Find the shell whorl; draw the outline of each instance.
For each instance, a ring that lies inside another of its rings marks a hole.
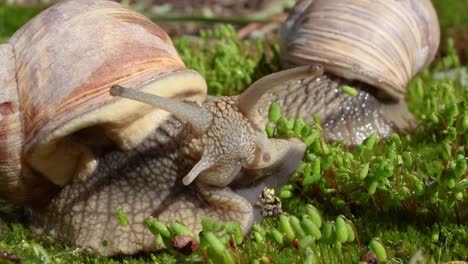
[[[22,125],[22,130],[19,134],[22,140],[21,159],[35,172],[46,177],[55,184],[63,186],[73,177],[81,173],[74,168],[92,169],[95,163],[90,145],[98,144],[103,135],[115,142],[123,148],[131,148],[137,144],[161,122],[165,120],[169,114],[161,110],[125,99],[112,97],[109,93],[109,88],[114,84],[121,84],[161,96],[181,99],[201,104],[206,96],[206,81],[196,72],[186,68],[176,51],[169,36],[160,28],[144,16],[111,1],[67,0],[52,6],[35,17],[13,35],[8,44],[11,48],[15,59],[15,71],[10,75],[16,78],[17,99],[21,111],[18,115]],[[98,128],[100,134],[95,138],[81,135],[76,132],[90,127]],[[21,178],[22,169],[14,172]]]
[[[358,80],[379,88],[387,94],[394,98],[403,98],[408,82],[419,72],[432,61],[438,48],[440,35],[438,20],[430,0],[407,0],[403,1],[373,0],[304,0],[298,2],[288,18],[281,32],[281,54],[284,65],[288,67],[313,63],[319,63],[324,65],[326,71],[347,79]]]
[[[21,155],[23,138],[21,118],[19,108],[19,101],[17,91],[17,86],[15,76],[15,60],[12,46],[9,44],[4,44],[0,46],[0,61],[2,61],[2,65],[0,68],[0,153],[0,194],[5,198],[9,197],[21,187],[20,179],[16,175],[21,168]]]

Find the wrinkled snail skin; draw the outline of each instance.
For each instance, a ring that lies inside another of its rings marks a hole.
[[[258,104],[259,119],[258,124],[266,124],[265,118],[268,110],[268,102],[277,101],[282,107],[285,116],[301,116],[307,124],[314,122],[312,113],[318,116],[322,123],[325,139],[334,141],[342,140],[349,145],[358,145],[371,134],[375,132],[382,137],[386,137],[397,131],[410,128],[414,125],[414,119],[406,108],[406,104],[399,102],[395,102],[383,104],[381,99],[376,96],[373,88],[361,83],[348,81],[330,74],[326,74],[316,78],[302,78],[286,82],[283,86],[275,88],[261,98]],[[359,93],[355,96],[351,96],[340,90],[343,85],[352,85]]]
[[[440,34],[437,16],[430,0],[389,1],[380,0],[299,0],[291,12],[281,32],[281,56],[283,64],[287,67],[320,63],[325,67],[325,74],[322,79],[326,87],[303,80],[308,86],[309,94],[307,98],[312,98],[303,108],[314,108],[313,113],[317,113],[322,120],[326,137],[332,140],[341,140],[356,145],[376,130],[383,137],[395,131],[407,130],[414,127],[416,121],[407,109],[404,97],[409,81],[433,60],[439,45]],[[355,87],[359,92],[358,96],[351,98],[338,90],[342,84]],[[298,110],[293,107],[293,114]]]
[[[314,112],[322,118],[326,138],[343,139],[349,144],[358,144],[374,130],[384,136],[411,123],[411,118],[402,99],[364,80],[332,72],[333,67],[321,61],[325,68],[315,62],[266,76],[257,81],[240,96],[215,98],[206,96],[206,83],[199,73],[185,67],[166,33],[142,15],[109,1],[69,0],[54,5],[30,21],[13,36],[8,43],[0,46],[0,168],[0,197],[15,204],[31,208],[31,220],[35,228],[72,244],[91,248],[104,255],[127,254],[155,250],[154,237],[146,226],[146,220],[150,215],[163,221],[180,220],[195,232],[201,231],[201,220],[205,215],[227,221],[238,221],[246,234],[253,222],[260,219],[259,210],[253,206],[264,187],[277,188],[287,181],[300,164],[306,148],[299,139],[268,139],[264,130],[269,105],[273,101],[280,101],[287,116],[300,116],[309,122]],[[344,83],[358,89],[358,96],[351,97],[339,90]],[[120,225],[116,216],[117,209],[125,212],[129,221],[127,226]],[[316,1],[326,8],[328,1]]]
[[[134,149],[128,151],[114,150],[103,156],[95,173],[85,181],[75,179],[61,190],[59,194],[44,209],[36,209],[31,217],[37,230],[45,232],[70,243],[92,248],[104,255],[127,254],[155,250],[154,237],[146,226],[146,219],[151,215],[166,223],[176,219],[182,221],[195,232],[201,231],[200,223],[203,217],[210,216],[218,219],[239,221],[245,230],[249,230],[252,220],[252,208],[249,202],[232,192],[217,188],[207,189],[193,184],[186,186],[182,184],[181,175],[186,175],[197,161],[185,152],[189,150],[183,143],[189,130],[186,125],[175,118],[170,118]],[[129,225],[125,227],[121,226],[116,218],[116,212],[121,208],[128,217]],[[103,241],[107,241],[107,245],[103,247]]]

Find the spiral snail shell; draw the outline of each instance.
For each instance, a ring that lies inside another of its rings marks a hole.
[[[328,72],[350,80],[357,80],[376,87],[386,94],[393,98],[403,98],[410,80],[434,59],[439,46],[440,34],[437,16],[430,0],[386,1],[360,0],[299,0],[285,23],[281,36],[281,57],[285,65],[294,66],[310,64],[314,62],[324,65]]]

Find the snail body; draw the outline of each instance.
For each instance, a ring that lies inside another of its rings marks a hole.
[[[185,67],[166,33],[142,15],[109,1],[69,0],[54,5],[30,21],[11,38],[8,44],[0,45],[0,59],[5,62],[0,70],[0,112],[2,116],[0,123],[0,197],[16,204],[31,207],[33,224],[36,228],[73,244],[92,248],[105,255],[126,254],[154,250],[154,238],[144,224],[150,215],[163,221],[180,220],[195,232],[201,230],[201,217],[208,216],[227,221],[239,221],[244,232],[248,232],[254,220],[258,218],[258,210],[252,206],[264,187],[279,187],[298,168],[306,147],[297,139],[268,139],[264,131],[268,107],[272,101],[280,101],[286,113],[306,118],[316,113],[340,132],[329,129],[330,138],[342,139],[353,145],[374,130],[384,135],[404,126],[395,121],[398,117],[380,120],[382,108],[376,99],[365,99],[365,103],[377,105],[368,111],[366,106],[355,108],[369,93],[373,84],[358,82],[360,94],[354,99],[339,91],[339,87],[351,82],[315,63],[269,75],[257,81],[240,96],[206,99],[206,82],[198,73]],[[354,108],[354,117],[364,115],[360,122],[344,122],[363,131],[361,135],[355,137],[353,130],[343,137],[341,120],[350,120],[348,108]],[[125,211],[129,220],[129,226],[120,226],[114,212],[118,210]],[[366,117],[366,113],[373,113],[376,120]]]

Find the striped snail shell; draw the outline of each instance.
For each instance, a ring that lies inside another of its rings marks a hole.
[[[85,175],[92,171],[96,163],[90,147],[103,144],[102,138],[109,138],[125,149],[136,145],[168,116],[168,112],[138,102],[111,96],[109,92],[110,85],[117,83],[162,96],[200,103],[206,98],[206,82],[200,74],[185,67],[167,34],[145,17],[114,2],[82,0],[61,2],[51,7],[34,18],[14,34],[7,44],[0,45],[0,59],[3,64],[0,71],[0,109],[3,117],[0,121],[0,183],[0,193],[11,201],[21,204],[33,200],[33,190],[44,190],[47,194],[46,188],[34,188],[40,182],[45,184],[49,181],[58,186],[65,186],[73,176]],[[74,133],[85,128],[87,130]]]
[[[281,39],[281,54],[284,65],[289,66],[305,65],[314,62],[323,64],[326,71],[349,80],[357,80],[376,87],[391,97],[401,99],[404,95],[408,82],[434,59],[439,45],[440,33],[437,16],[430,0],[411,0],[399,1],[377,0],[303,0],[297,2],[282,30]]]

